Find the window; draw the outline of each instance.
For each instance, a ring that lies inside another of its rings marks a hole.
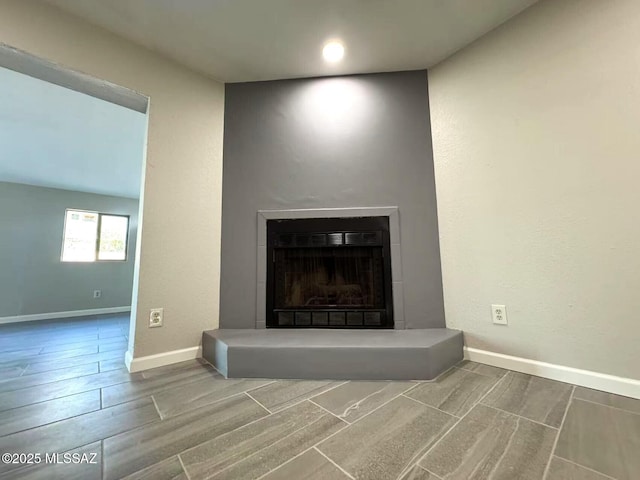
[[[127,258],[127,245],[129,226],[129,217],[124,215],[112,215],[95,212],[67,209],[65,215],[64,232],[62,252],[62,262],[125,261]]]

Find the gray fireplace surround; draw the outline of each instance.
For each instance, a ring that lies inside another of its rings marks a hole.
[[[291,210],[261,210],[257,212],[257,290],[255,329],[218,329],[203,332],[203,357],[228,378],[349,379],[354,380],[431,380],[463,358],[463,341],[462,332],[445,328],[405,330],[404,304],[399,209],[394,206],[377,207],[303,209]],[[390,330],[272,329],[266,329],[267,221],[282,219],[372,217],[387,216],[389,220],[391,247],[392,291],[394,314],[394,329]]]

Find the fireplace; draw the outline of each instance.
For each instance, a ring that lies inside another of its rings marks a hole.
[[[271,328],[360,328],[375,329],[394,328],[393,314],[389,220],[388,216],[374,217],[338,218],[316,218],[267,221],[267,238],[266,327]]]

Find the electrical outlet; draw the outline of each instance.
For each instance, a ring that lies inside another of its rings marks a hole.
[[[94,299],[101,298],[101,290],[94,290],[93,295],[93,297]]]
[[[153,328],[160,327],[163,325],[163,308],[155,308],[150,310],[149,323],[149,328]]]
[[[504,325],[508,325],[506,309],[505,305],[492,305],[492,318],[494,324]]]

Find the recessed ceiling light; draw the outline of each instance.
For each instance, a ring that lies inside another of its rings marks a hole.
[[[336,41],[332,41],[324,45],[323,52],[323,56],[326,61],[334,63],[339,61],[343,59],[345,49],[341,42]]]

